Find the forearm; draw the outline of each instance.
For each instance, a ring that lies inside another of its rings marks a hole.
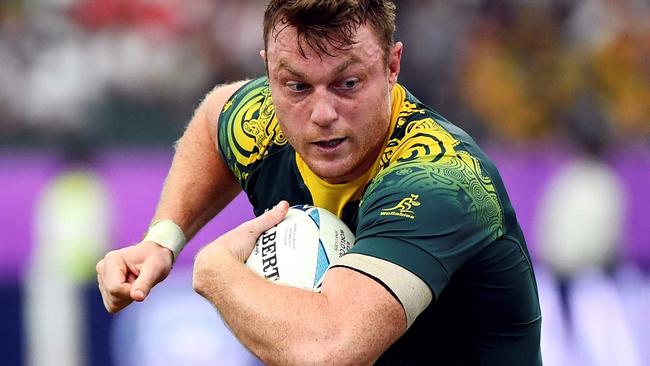
[[[216,306],[224,320],[242,343],[246,346],[266,363],[287,365],[326,364],[333,361],[334,355],[328,360],[321,359],[328,353],[322,351],[340,348],[334,343],[344,338],[339,334],[341,330],[328,304],[327,297],[321,294],[274,284],[256,275],[229,254],[226,249],[216,248],[216,253],[211,256],[210,264],[195,272],[194,286],[198,292]],[[194,268],[199,265],[200,255]]]
[[[215,305],[230,328],[241,341],[267,364],[294,365],[361,365],[372,364],[405,331],[406,317],[403,307],[385,287],[372,278],[352,269],[341,267],[331,268],[325,276],[320,293],[279,285],[266,280],[246,267],[243,261],[250,255],[256,240],[265,230],[278,224],[286,215],[289,208],[287,201],[282,201],[272,209],[230,231],[204,247],[195,258],[193,280],[194,290]]]

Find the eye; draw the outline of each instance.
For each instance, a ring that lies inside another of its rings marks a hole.
[[[359,80],[355,78],[351,78],[353,79],[348,79],[341,82],[336,85],[336,88],[347,91],[355,89],[358,85],[359,84]]]
[[[308,88],[307,84],[300,82],[289,82],[285,84],[291,91],[299,93],[299,92],[303,92],[308,89]]]

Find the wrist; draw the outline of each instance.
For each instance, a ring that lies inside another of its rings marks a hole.
[[[186,238],[180,226],[170,219],[155,220],[149,228],[143,240],[144,241],[151,241],[171,251],[172,253],[172,260],[175,261],[186,243]]]
[[[172,250],[157,243],[149,240],[144,240],[137,244],[137,246],[145,247],[145,250],[150,251],[154,250],[164,254],[159,254],[167,259],[169,259],[169,263],[172,264],[174,263],[174,254]]]

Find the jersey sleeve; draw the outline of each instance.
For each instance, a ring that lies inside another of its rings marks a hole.
[[[389,261],[415,274],[427,284],[436,298],[449,282],[450,278],[465,262],[486,245],[503,234],[503,215],[497,194],[489,178],[482,174],[478,161],[468,155],[458,154],[452,158],[444,159],[434,162],[412,161],[394,165],[377,176],[366,192],[360,208],[356,244],[348,253],[365,255]]]

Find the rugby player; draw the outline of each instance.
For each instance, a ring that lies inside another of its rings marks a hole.
[[[193,285],[196,291],[213,304],[239,340],[265,363],[284,365],[541,365],[540,342],[541,314],[534,275],[525,241],[497,169],[471,137],[420,101],[398,82],[403,45],[394,41],[395,4],[387,0],[271,0],[265,13],[263,60],[268,74],[259,78],[216,87],[201,103],[179,143],[149,232],[142,243],[108,253],[97,265],[99,285],[108,312],[117,312],[133,301],[143,301],[153,286],[167,277],[175,257],[186,242],[243,189],[258,216],[207,245],[195,258]],[[310,204],[328,209],[341,217],[356,234],[356,245],[327,272],[320,294],[271,283],[252,272],[243,264],[260,234],[282,220],[290,204]]]

